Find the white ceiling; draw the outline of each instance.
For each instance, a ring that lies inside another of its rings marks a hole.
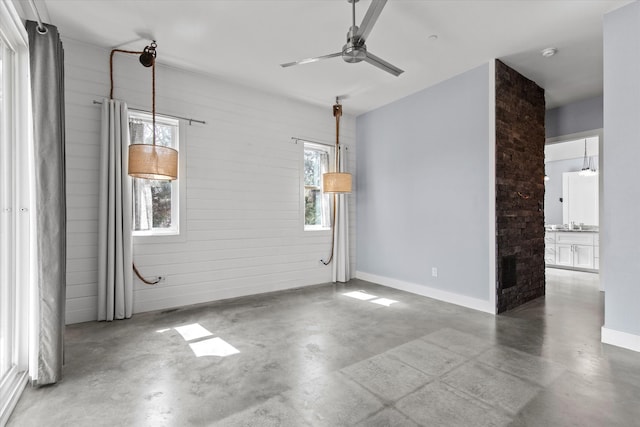
[[[602,94],[602,19],[604,14],[630,2],[626,0],[389,0],[367,41],[368,50],[406,71],[398,78],[365,63],[349,64],[339,58],[283,69],[278,64],[340,51],[351,23],[351,5],[345,0],[39,0],[37,6],[48,22],[57,25],[63,37],[83,41],[106,48],[118,47],[141,50],[152,37],[158,41],[158,62],[203,73],[320,105],[331,105],[337,95],[349,95],[344,102],[345,113],[358,114],[374,109],[480,65],[497,57],[546,89],[547,108]],[[356,6],[356,20],[359,24],[371,1],[361,0]],[[558,54],[550,58],[541,57],[540,51],[548,47],[558,47]],[[29,7],[21,0],[23,9],[29,13]],[[433,34],[438,36],[437,40],[428,39]]]

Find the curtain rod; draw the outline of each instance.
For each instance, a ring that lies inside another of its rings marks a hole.
[[[37,8],[34,0],[29,0],[29,3],[33,11],[36,16],[36,19],[38,24],[37,28],[39,32],[43,34],[47,32],[47,28],[44,25],[39,12]]]
[[[167,114],[157,113],[160,115],[176,119],[184,120],[189,122],[189,125],[192,125],[193,122],[202,124],[206,124],[206,122],[201,120],[179,116]],[[130,110],[135,111],[147,113],[150,113],[150,111],[136,108],[129,108]],[[93,100],[93,104],[96,105],[102,105],[102,101]]]
[[[316,144],[323,145],[336,148],[335,147],[335,143],[331,143],[316,141],[307,138],[291,137],[291,141],[292,140],[297,144],[298,141],[305,141],[310,142]],[[348,146],[344,144],[341,144],[341,148],[343,147],[347,150],[348,150]]]

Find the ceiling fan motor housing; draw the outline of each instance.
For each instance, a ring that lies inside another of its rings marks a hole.
[[[347,43],[343,46],[342,51],[342,57],[345,62],[350,63],[357,63],[362,61],[366,58],[367,54],[366,46],[364,40],[356,35],[358,28],[357,26],[352,26],[347,34]]]

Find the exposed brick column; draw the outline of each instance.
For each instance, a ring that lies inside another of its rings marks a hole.
[[[544,231],[544,180],[545,108],[544,89],[496,59],[496,257],[498,286],[497,291],[497,313],[504,312],[545,294]]]

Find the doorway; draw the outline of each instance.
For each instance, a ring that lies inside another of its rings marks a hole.
[[[602,194],[601,161],[602,129],[555,138],[548,139],[545,148],[545,267],[551,268],[577,272],[576,276],[583,277],[585,272],[594,275],[599,285],[599,289],[603,291],[599,278],[600,258],[600,219]]]
[[[28,169],[33,166],[29,159],[29,91],[28,68],[29,62],[26,32],[10,2],[0,2],[0,99],[0,425],[4,425],[13,406],[27,382],[29,323],[29,295],[32,284],[30,277],[31,248],[31,181]]]

